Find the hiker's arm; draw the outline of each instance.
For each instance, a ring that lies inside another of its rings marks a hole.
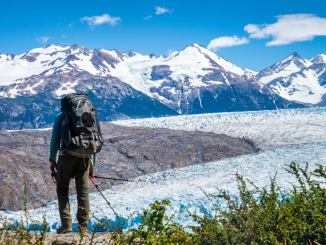
[[[63,114],[61,113],[59,113],[56,117],[54,121],[53,129],[52,134],[50,146],[50,154],[49,161],[51,162],[56,159],[55,158],[57,153],[60,138],[61,134],[61,127]]]
[[[56,159],[52,160],[50,165],[50,169],[52,173],[56,174],[56,173],[55,169],[57,165],[56,164],[55,160]]]

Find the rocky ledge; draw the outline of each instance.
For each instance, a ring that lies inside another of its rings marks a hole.
[[[154,172],[191,165],[204,163],[245,154],[250,154],[254,152],[252,145],[242,139],[234,138],[225,135],[196,131],[180,131],[165,129],[156,129],[141,127],[128,127],[120,126],[102,121],[101,126],[105,144],[97,159],[95,167],[95,174],[101,176],[128,179]],[[17,211],[23,209],[24,185],[24,179],[27,185],[27,208],[33,208],[41,207],[44,203],[56,199],[56,187],[50,176],[49,163],[49,147],[51,136],[51,130],[26,130],[22,131],[0,131],[0,209],[5,210]],[[96,179],[101,190],[105,189],[112,185],[117,185],[119,181],[112,181]],[[70,195],[76,194],[73,179],[70,186]],[[91,186],[90,192],[96,192],[95,187]]]

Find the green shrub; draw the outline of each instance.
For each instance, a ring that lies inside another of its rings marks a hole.
[[[213,202],[213,211],[217,214],[212,214],[204,210],[205,216],[201,217],[197,213],[189,215],[200,225],[197,227],[193,227],[194,235],[194,243],[201,244],[326,244],[326,202],[325,197],[326,193],[325,189],[320,186],[321,181],[316,181],[317,177],[324,179],[326,178],[325,171],[321,165],[312,173],[308,171],[309,163],[303,168],[293,162],[284,168],[291,174],[295,176],[299,183],[298,187],[292,183],[293,189],[284,193],[276,183],[276,175],[271,180],[271,185],[268,191],[267,188],[260,189],[250,182],[254,190],[249,190],[242,176],[235,174],[238,182],[239,197],[231,198],[228,192],[218,189],[218,194],[211,194],[205,193],[208,198]],[[226,206],[222,207],[225,202]]]
[[[155,245],[162,244],[166,245],[181,244],[191,244],[191,235],[185,232],[182,226],[172,221],[173,217],[168,217],[166,214],[167,207],[171,205],[169,200],[165,199],[161,201],[156,200],[152,205],[151,203],[149,209],[137,214],[141,220],[140,225],[136,228],[132,228],[133,222],[127,229],[123,229],[126,223],[132,218],[134,214],[132,214],[125,220],[117,225],[112,225],[106,216],[103,221],[98,219],[97,226],[107,231],[110,238],[107,242],[110,244],[138,244]]]
[[[293,162],[284,167],[288,173],[295,176],[299,184],[297,185],[292,184],[292,189],[288,191],[283,190],[276,184],[276,176],[272,178],[270,188],[258,188],[254,183],[244,180],[243,176],[236,174],[238,183],[239,197],[233,197],[225,190],[218,189],[217,194],[204,193],[213,204],[213,210],[202,210],[205,215],[188,213],[198,225],[192,227],[193,233],[189,234],[178,224],[172,221],[173,217],[167,217],[166,210],[171,205],[169,200],[156,201],[146,210],[136,216],[140,216],[141,222],[137,228],[132,228],[133,222],[129,227],[125,227],[134,216],[134,213],[121,222],[114,225],[110,223],[109,218],[105,217],[101,220],[97,220],[93,231],[84,240],[85,234],[80,233],[79,244],[96,244],[95,240],[99,235],[103,244],[144,244],[148,245],[169,244],[198,244],[202,245],[221,244],[310,244],[326,244],[326,191],[321,185],[321,181],[326,179],[325,169],[320,165],[312,172],[308,171],[309,163],[304,168]],[[38,224],[31,219],[26,208],[26,184],[24,208],[25,221],[18,225],[9,224],[5,219],[1,218],[3,226],[0,230],[0,244],[44,244],[47,229],[47,225],[44,212],[42,224]],[[107,235],[95,233],[99,228],[107,232]],[[32,226],[39,232],[34,234],[28,229]],[[253,188],[247,187],[248,182]]]
[[[161,201],[156,200],[153,204],[151,204],[149,210],[145,210],[141,216],[141,223],[138,228],[134,228],[130,230],[131,234],[129,241],[131,244],[138,240],[142,244],[154,245],[159,244],[186,244],[190,242],[190,235],[186,233],[182,227],[172,221],[173,217],[169,217],[165,214],[167,207],[171,205],[169,200],[165,199]]]
[[[0,223],[3,225],[0,229],[0,244],[4,244],[8,245],[15,244],[38,244],[43,245],[45,241],[46,235],[47,230],[48,232],[48,225],[46,221],[46,214],[47,213],[43,212],[42,222],[37,222],[32,219],[27,210],[27,192],[26,181],[24,181],[24,204],[23,202],[24,210],[24,214],[25,222],[22,216],[20,224],[14,224],[8,223],[6,219],[0,215]],[[30,227],[33,227],[33,231],[31,231]]]

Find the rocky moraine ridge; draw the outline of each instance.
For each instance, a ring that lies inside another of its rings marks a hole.
[[[187,131],[163,129],[156,129],[141,127],[128,127],[120,126],[102,121],[101,125],[103,137],[105,141],[104,147],[97,157],[95,168],[95,174],[101,176],[128,179],[150,173],[191,165],[204,163],[245,154],[250,154],[254,152],[253,145],[245,140],[217,134],[197,131]],[[51,130],[26,130],[22,131],[0,131],[0,209],[16,211],[23,208],[24,179],[27,185],[27,208],[36,208],[49,201],[56,199],[56,186],[51,179],[48,159],[49,155],[49,145],[51,137]],[[96,179],[102,191],[110,186],[119,184],[119,181],[112,181],[100,179]],[[70,187],[70,195],[75,194],[74,179]],[[90,185],[90,192],[96,192],[95,186]]]

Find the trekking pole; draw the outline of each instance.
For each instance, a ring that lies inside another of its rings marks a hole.
[[[93,178],[110,179],[109,180],[121,181],[134,182],[131,180],[119,179],[106,177],[94,176],[90,176]]]
[[[120,218],[119,217],[115,211],[114,210],[110,203],[109,203],[105,197],[99,189],[97,184],[96,184],[92,178],[94,176],[89,176],[89,178],[95,186],[99,192],[105,200],[111,209],[119,220],[121,222]]]

